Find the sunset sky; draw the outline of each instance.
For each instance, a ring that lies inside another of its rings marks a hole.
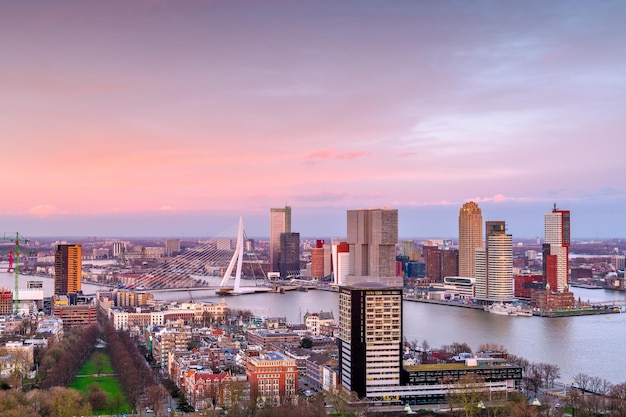
[[[292,205],[293,229],[305,237],[345,236],[347,209],[388,206],[399,210],[401,237],[457,237],[459,207],[467,200],[477,201],[486,220],[505,220],[514,238],[543,235],[543,215],[554,206],[571,210],[573,238],[626,237],[626,1],[501,1],[361,0],[355,1],[169,0],[41,1],[22,0],[0,2],[0,151],[3,174],[0,210],[0,232],[19,232],[27,236],[217,236],[243,217],[248,237],[269,236],[269,208]]]

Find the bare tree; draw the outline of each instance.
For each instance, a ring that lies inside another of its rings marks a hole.
[[[466,417],[472,417],[477,415],[482,409],[478,407],[487,399],[486,394],[487,389],[483,378],[473,373],[467,373],[455,382],[448,392],[448,401],[451,407],[462,410],[461,413]]]
[[[560,370],[560,369],[557,365],[549,364],[543,364],[544,379],[546,384],[547,385],[551,387],[554,385],[555,380],[561,377]]]
[[[488,343],[484,343],[478,346],[477,351],[478,352],[497,352],[505,354],[509,353],[506,347],[500,344],[494,342],[490,342]]]

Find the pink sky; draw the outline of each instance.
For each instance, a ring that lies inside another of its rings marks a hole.
[[[477,200],[485,212],[507,221],[513,235],[532,237],[542,232],[543,214],[555,203],[572,210],[574,236],[626,236],[624,169],[626,121],[626,58],[623,2],[573,2],[281,1],[32,1],[4,2],[0,7],[0,153],[5,174],[0,212],[0,231],[18,231],[32,235],[136,235],[217,234],[242,216],[256,235],[269,235],[269,207],[293,206],[294,224],[304,235],[345,233],[345,210],[361,207],[391,206],[401,211],[401,236],[453,236],[456,232],[456,216],[464,200]]]

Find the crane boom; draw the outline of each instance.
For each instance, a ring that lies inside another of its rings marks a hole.
[[[15,250],[11,251],[10,258],[10,263],[8,272],[10,272],[12,267],[15,278],[13,300],[14,313],[16,316],[19,312],[19,270],[20,248],[20,243],[27,243],[30,241],[24,238],[23,236],[16,232],[14,237],[10,237],[5,234],[1,239],[6,240],[13,241],[15,245]]]

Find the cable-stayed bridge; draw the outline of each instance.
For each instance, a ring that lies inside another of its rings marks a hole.
[[[244,243],[246,239],[242,220],[240,217],[234,249],[232,244],[233,238],[218,238],[210,240],[196,247],[187,249],[170,261],[141,274],[136,280],[136,290],[155,290],[197,288],[216,289],[218,293],[227,294],[234,294],[271,290],[267,278],[260,262],[253,251],[246,251]]]

